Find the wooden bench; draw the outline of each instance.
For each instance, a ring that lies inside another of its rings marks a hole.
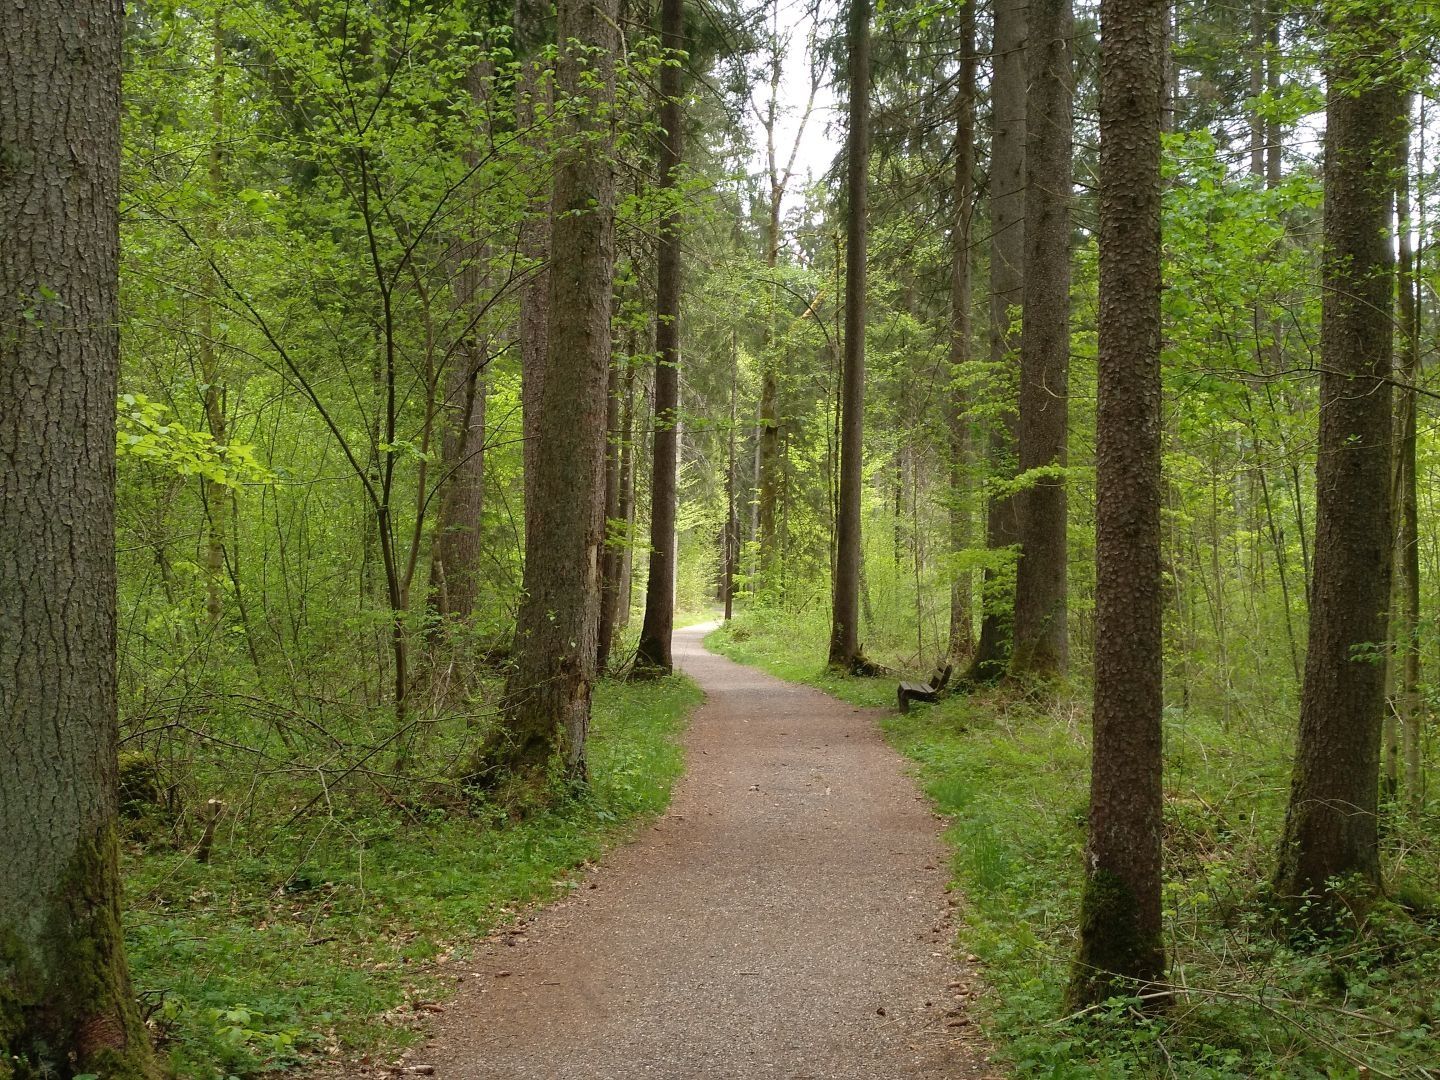
[[[897,692],[898,706],[901,713],[908,713],[911,700],[932,703],[938,701],[948,685],[953,670],[952,665],[938,666],[929,683],[918,683],[900,682]]]

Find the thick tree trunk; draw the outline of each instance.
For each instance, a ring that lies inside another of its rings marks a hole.
[[[1163,0],[1102,0],[1100,84],[1100,283],[1097,448],[1096,642],[1094,668],[1092,771],[1080,945],[1068,993],[1069,1006],[1078,1008],[1145,987],[1165,974],[1161,917],[1162,761],[1162,653],[1160,292],[1161,286],[1160,157],[1166,4]]]
[[[990,215],[991,219],[990,279],[990,358],[997,371],[1003,373],[990,422],[988,455],[990,477],[1009,479],[1015,468],[1016,419],[1010,385],[1019,337],[1011,332],[1011,311],[1023,301],[1024,207],[1026,131],[1026,0],[995,0],[991,97]],[[1013,608],[1012,571],[989,566],[984,573],[980,635],[967,678],[971,682],[992,680],[1004,674],[1010,653]],[[987,503],[986,548],[993,553],[1005,552],[1019,540],[1015,500],[990,493]]]
[[[676,63],[663,66],[660,77],[662,142],[659,158],[659,192],[672,198],[661,223],[657,259],[656,324],[656,415],[652,479],[650,572],[647,579],[645,610],[635,666],[635,671],[668,674],[672,668],[671,646],[675,597],[680,338],[681,260],[681,214],[676,204],[683,147],[682,70]],[[684,49],[683,0],[661,0],[661,44],[672,56]]]
[[[617,0],[560,0],[557,37],[562,43],[557,80],[558,91],[577,102],[565,146],[558,158],[553,193],[547,372],[535,458],[535,501],[527,534],[523,597],[517,619],[515,668],[507,681],[500,729],[472,765],[473,780],[488,786],[509,780],[517,786],[516,798],[542,796],[551,757],[559,754],[567,778],[584,781],[591,692],[595,672],[598,611],[598,555],[601,546],[606,422],[606,389],[611,347],[610,325],[614,255],[614,178],[609,118],[614,102]]]
[[[1072,59],[1073,17],[1070,0],[1031,0],[1028,10],[1030,87],[1027,108],[1027,189],[1025,207],[1025,299],[1022,331],[1018,439],[1019,467],[1022,473],[1067,465],[1071,187],[1073,66]],[[1054,677],[1065,673],[1068,661],[1067,610],[1067,495],[1064,475],[1038,477],[1020,497],[1020,561],[1017,569],[1011,673],[1017,676]]]
[[[119,0],[34,0],[0,7],[0,357],[0,608],[0,829],[4,850],[0,884],[0,1074],[71,1076],[90,1072],[114,1080],[158,1076],[132,994],[123,948],[117,862],[116,679],[115,410],[118,373],[118,235],[119,113],[123,15]]]
[[[1321,900],[1306,909],[1310,919],[1327,920],[1339,899],[1330,889],[1335,878],[1356,878],[1372,887],[1380,884],[1377,817],[1380,741],[1384,702],[1384,667],[1364,651],[1385,638],[1392,563],[1390,472],[1394,279],[1393,170],[1403,129],[1404,97],[1395,79],[1375,68],[1375,28],[1385,25],[1384,11],[1346,14],[1337,8],[1330,24],[1324,182],[1325,191],[1319,442],[1317,465],[1316,532],[1310,627],[1295,764],[1276,880],[1276,893],[1297,910],[1309,896]]]
[[[870,0],[850,0],[848,31],[850,62],[847,156],[847,219],[845,332],[841,395],[841,417],[836,569],[833,585],[832,623],[828,662],[833,667],[852,672],[862,662],[858,633],[862,538],[864,381],[866,311],[867,199],[869,142]]]
[[[959,11],[961,56],[956,105],[954,208],[951,242],[951,319],[949,353],[953,391],[949,405],[950,475],[948,512],[951,554],[959,558],[971,545],[970,465],[971,447],[970,399],[958,380],[970,360],[972,280],[970,251],[975,200],[975,101],[978,61],[976,53],[976,23],[973,4],[966,4]],[[973,621],[973,575],[968,568],[956,571],[951,586],[948,656],[954,661],[966,661],[975,647]]]

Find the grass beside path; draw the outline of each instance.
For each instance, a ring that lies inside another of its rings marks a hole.
[[[663,810],[684,762],[676,737],[701,694],[691,680],[676,677],[640,684],[601,682],[595,695],[591,750],[591,796],[519,823],[480,820],[451,808],[371,804],[304,817],[283,835],[223,833],[209,865],[201,865],[186,852],[145,853],[135,845],[126,852],[126,929],[134,978],[162,1044],[181,1077],[209,1080],[254,1075],[319,1059],[387,1058],[417,1035],[421,1020],[438,1010],[466,972],[467,948],[526,904],[552,898],[573,886],[575,869]]]
[[[958,947],[981,958],[990,990],[978,1005],[983,1026],[1016,1076],[1056,1078],[1183,1078],[1187,1080],[1251,1080],[1255,1078],[1426,1077],[1440,1075],[1440,912],[1427,900],[1415,911],[1382,902],[1361,932],[1340,932],[1330,942],[1278,940],[1263,896],[1282,821],[1293,733],[1286,722],[1255,720],[1225,731],[1217,721],[1175,709],[1166,712],[1165,914],[1172,980],[1184,987],[1169,1015],[1138,1019],[1122,1000],[1079,1021],[1062,1019],[1062,996],[1076,942],[1080,871],[1088,801],[1088,702],[1072,700],[1046,710],[1003,688],[914,707],[908,716],[894,710],[895,679],[852,679],[824,670],[828,625],[768,612],[744,614],[707,637],[709,647],[783,678],[817,687],[854,704],[889,708],[881,723],[890,742],[914,761],[919,778],[949,823],[954,880],[966,897]],[[1434,896],[1439,873],[1433,819],[1423,828],[1393,826],[1384,868],[1397,896]]]

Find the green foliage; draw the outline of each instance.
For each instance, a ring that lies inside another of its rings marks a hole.
[[[358,791],[342,781],[330,794],[350,806],[342,816],[321,805],[298,815],[293,802],[308,797],[301,777],[284,772],[255,774],[248,787],[217,791],[242,810],[227,824],[208,865],[193,858],[195,822],[181,825],[172,850],[153,843],[127,851],[127,931],[135,981],[173,1065],[186,1080],[251,1076],[318,1059],[382,1053],[414,1039],[424,1015],[410,1004],[437,1001],[452,989],[474,944],[531,904],[576,887],[574,871],[664,807],[683,763],[675,737],[700,694],[689,680],[673,677],[641,684],[603,682],[596,693],[589,794],[517,823],[442,794],[398,804],[373,783]],[[211,762],[189,761],[188,774],[240,783],[217,746]],[[284,812],[278,821],[263,812],[268,805]]]
[[[190,429],[180,422],[167,419],[169,407],[142,394],[125,393],[119,400],[117,422],[117,455],[122,462],[129,459],[184,477],[199,476],[218,484],[233,488],[242,484],[272,482],[276,476],[258,462],[253,445],[234,443],[220,445],[207,433]]]

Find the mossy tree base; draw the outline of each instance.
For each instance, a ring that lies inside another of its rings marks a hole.
[[[107,827],[100,836],[81,846],[58,888],[38,939],[28,940],[17,927],[0,926],[0,1080],[34,1080],[91,1074],[110,1080],[158,1080],[163,1074],[150,1049],[149,1039],[135,1002],[124,957],[118,897],[119,883],[114,830]]]
[[[1082,898],[1080,950],[1073,966],[1065,1000],[1067,1013],[1103,1003],[1113,997],[1143,997],[1146,1011],[1159,1011],[1167,1001],[1154,989],[1165,975],[1164,945],[1159,934],[1143,928],[1140,908],[1131,890],[1116,876],[1102,870],[1088,876]]]

